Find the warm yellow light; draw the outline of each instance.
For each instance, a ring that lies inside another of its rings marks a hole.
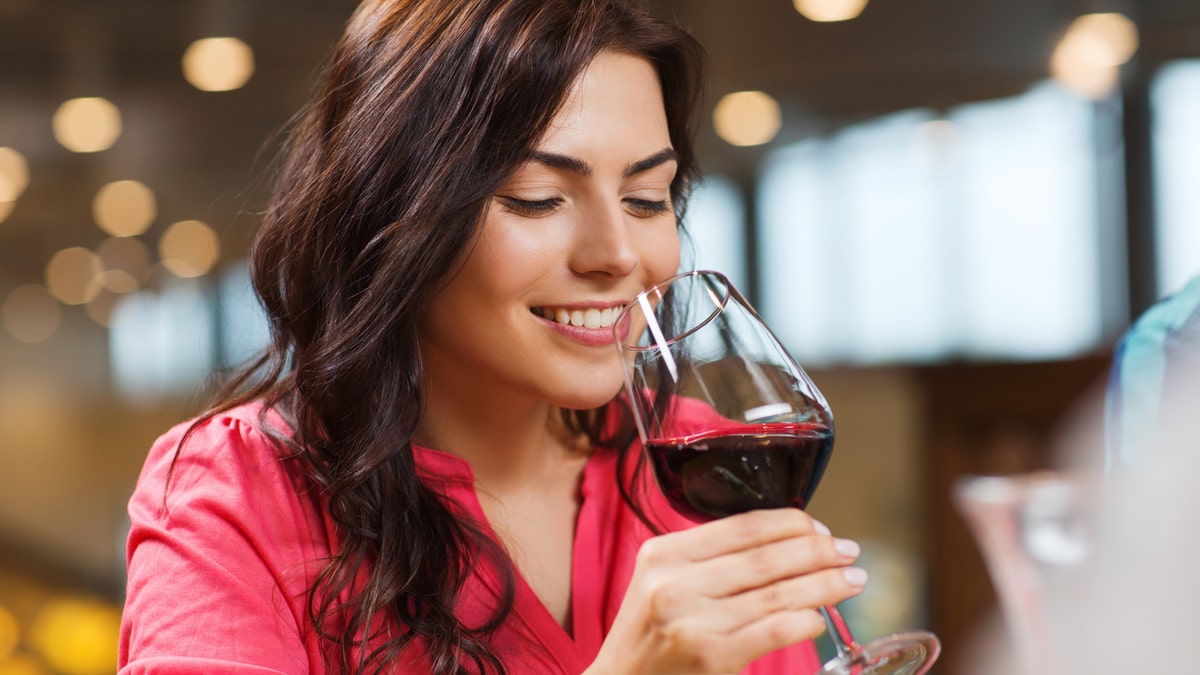
[[[130,180],[125,180],[107,184],[98,191],[93,201],[93,216],[98,226],[107,233],[116,237],[128,237],[144,233],[153,222],[157,215],[156,199],[152,190],[141,182]]]
[[[849,20],[859,16],[867,4],[868,0],[793,0],[794,7],[800,13],[810,20],[818,22],[833,22]]]
[[[138,290],[139,286],[137,279],[127,272],[122,270],[108,270],[102,273],[101,280],[102,284],[105,290],[115,294],[123,294],[132,292]]]
[[[256,69],[253,51],[246,43],[236,38],[228,37],[213,37],[196,40],[186,50],[182,60],[184,76],[193,86],[203,91],[227,91],[240,88],[250,79]]]
[[[112,327],[115,307],[123,294],[111,292],[106,288],[85,306],[85,313],[98,324],[104,327]]]
[[[1050,61],[1050,73],[1060,84],[1081,96],[1092,99],[1101,98],[1114,90],[1119,83],[1119,67],[1128,61],[1137,50],[1139,41],[1136,25],[1126,17],[1118,13],[1087,14],[1077,18],[1070,26],[1055,48]]]
[[[186,278],[202,276],[212,269],[219,257],[219,242],[216,234],[211,227],[200,221],[190,220],[176,223],[168,228],[159,241],[159,253],[162,264],[174,275]]]
[[[51,293],[63,303],[73,305],[88,303],[98,294],[103,282],[101,275],[103,271],[100,259],[90,251],[79,246],[58,251],[47,264],[45,275],[47,287]]]
[[[48,602],[39,613],[30,631],[30,641],[52,668],[66,675],[94,675],[111,674],[117,661],[117,646],[119,638],[120,614],[116,609],[102,603],[72,599],[60,599]]]
[[[716,105],[713,115],[713,120],[716,133],[723,139],[734,146],[750,146],[759,145],[769,142],[780,130],[782,117],[779,104],[769,95],[760,91],[744,91],[727,94]]]
[[[1092,43],[1086,50],[1087,55],[1097,65],[1119,66],[1127,62],[1136,52],[1139,45],[1138,29],[1134,22],[1120,13],[1097,13],[1080,16],[1072,24],[1068,31],[1079,39]]]
[[[29,180],[29,171],[27,159],[19,152],[9,147],[0,147],[0,202],[13,202],[17,200],[28,186]]]
[[[4,222],[12,212],[16,205],[16,201],[0,201],[0,222]]]
[[[55,137],[63,146],[72,151],[82,153],[98,152],[110,148],[115,142],[122,132],[121,116],[118,108],[109,101],[103,98],[93,97],[68,100],[59,107],[53,118],[53,129]]]
[[[27,343],[38,343],[49,339],[56,331],[61,321],[61,309],[59,304],[44,287],[35,284],[19,287],[10,293],[2,308],[3,320],[6,329],[17,340]],[[0,659],[2,661],[3,645],[5,638],[4,618],[0,615]]]
[[[0,662],[0,675],[49,675],[45,668],[33,657],[22,655],[17,655]]]
[[[20,635],[19,626],[16,619],[11,612],[4,607],[0,605],[0,662],[7,660],[15,650],[20,640]]]
[[[100,259],[105,271],[120,271],[124,272],[134,279],[143,279],[150,266],[150,253],[148,247],[140,239],[124,237],[105,239],[95,250]]]

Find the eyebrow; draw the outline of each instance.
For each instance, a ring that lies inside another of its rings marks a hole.
[[[592,174],[592,167],[580,158],[565,155],[541,151],[532,151],[530,159],[546,165],[552,168],[572,172],[586,177]],[[680,155],[672,148],[666,148],[654,154],[632,163],[626,167],[622,174],[622,178],[628,178],[652,169],[669,161],[678,161]]]

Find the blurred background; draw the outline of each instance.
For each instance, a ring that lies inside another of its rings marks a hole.
[[[1017,472],[1055,464],[1062,440],[1103,455],[1097,415],[1114,342],[1136,316],[1200,271],[1200,1],[1178,0],[652,0],[655,10],[691,28],[711,54],[711,79],[700,146],[707,177],[689,213],[696,265],[725,270],[751,298],[829,397],[839,423],[838,449],[810,510],[840,534],[860,540],[873,582],[846,610],[861,638],[924,625],[944,637],[946,652],[936,674],[971,673],[972,637],[989,622],[996,598],[974,543],[950,501],[950,487],[961,474]],[[112,673],[123,585],[125,505],[149,445],[160,432],[202,409],[220,372],[247,359],[266,333],[247,285],[244,259],[264,203],[281,131],[312,89],[313,75],[354,7],[350,0],[0,0],[0,675]]]

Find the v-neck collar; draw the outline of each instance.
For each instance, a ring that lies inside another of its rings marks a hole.
[[[571,614],[572,634],[568,634],[537,596],[528,581],[514,565],[512,571],[515,586],[512,612],[507,620],[520,622],[525,628],[522,633],[541,643],[545,654],[553,658],[564,673],[578,673],[586,669],[597,655],[604,636],[602,612],[604,584],[594,576],[604,568],[602,549],[606,545],[601,534],[603,501],[593,498],[602,493],[595,481],[604,479],[600,474],[613,469],[610,459],[613,453],[601,450],[593,453],[585,465],[581,482],[581,504],[576,521],[571,564]],[[413,444],[414,461],[418,474],[425,483],[451,505],[473,520],[496,543],[500,540],[487,518],[477,495],[473,469],[467,461],[450,453]],[[502,595],[502,573],[491,565],[476,565],[471,576],[485,589],[492,602],[498,602]]]

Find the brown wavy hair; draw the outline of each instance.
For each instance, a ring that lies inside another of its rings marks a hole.
[[[380,672],[414,642],[429,655],[435,673],[505,672],[487,640],[511,610],[515,585],[512,566],[500,546],[473,524],[455,515],[416,474],[410,441],[422,413],[422,364],[417,328],[426,306],[469,254],[490,198],[529,156],[579,74],[596,55],[606,50],[642,56],[655,66],[663,91],[671,140],[680,164],[670,194],[680,219],[697,170],[692,137],[704,76],[702,48],[686,31],[652,16],[638,0],[365,0],[353,14],[325,69],[317,95],[293,125],[274,192],[251,254],[251,279],[271,322],[271,341],[265,353],[230,382],[209,415],[258,399],[282,413],[294,429],[278,442],[326,504],[337,529],[337,544],[308,594],[309,619],[326,644],[331,666],[345,673]],[[479,556],[489,556],[509,572],[504,599],[484,626],[465,626],[454,614],[458,594]],[[570,429],[588,436],[595,446],[623,447],[633,438],[627,426],[619,439],[604,433],[610,405],[597,411],[563,411]],[[394,619],[401,633],[380,628]]]

